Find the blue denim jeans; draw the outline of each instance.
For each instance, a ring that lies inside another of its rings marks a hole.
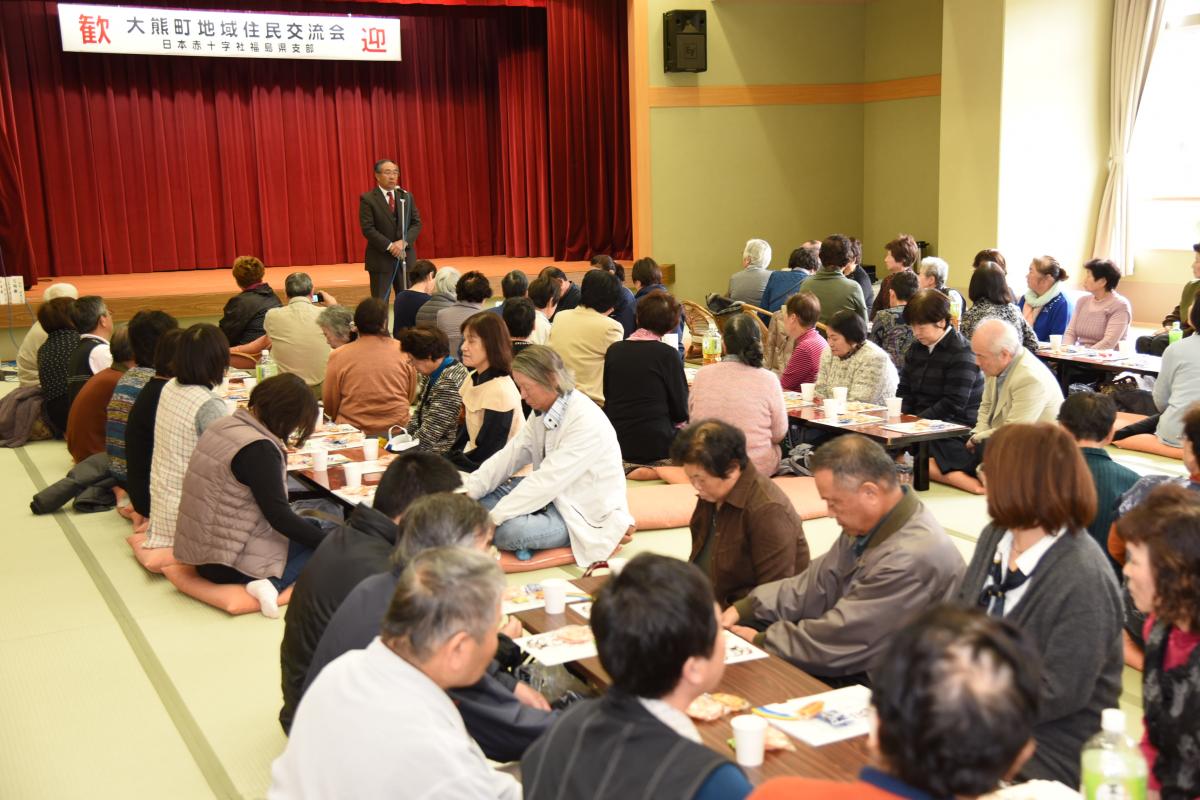
[[[498,526],[494,534],[494,544],[498,549],[507,551],[536,550],[567,546],[570,541],[565,521],[551,503],[539,511],[510,519]],[[489,511],[505,496],[514,490],[522,479],[518,477],[510,479],[478,501]]]
[[[316,551],[295,541],[289,541],[287,557],[282,575],[277,578],[268,578],[274,587],[280,592],[295,583],[308,561]]]

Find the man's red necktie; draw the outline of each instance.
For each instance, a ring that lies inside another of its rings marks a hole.
[[[389,209],[394,217],[396,210],[394,195],[392,192],[388,192],[387,195]]]

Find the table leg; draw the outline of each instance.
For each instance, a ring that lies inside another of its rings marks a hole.
[[[913,467],[913,486],[916,491],[927,491],[929,487],[929,449],[928,442],[922,441],[917,444]]]

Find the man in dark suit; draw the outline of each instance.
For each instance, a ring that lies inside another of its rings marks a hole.
[[[369,274],[372,297],[383,298],[390,287],[398,293],[403,290],[407,266],[417,261],[414,243],[421,230],[421,219],[410,192],[398,186],[399,169],[395,162],[384,158],[374,165],[374,175],[378,186],[360,196],[360,225],[367,242],[364,259],[366,269]]]

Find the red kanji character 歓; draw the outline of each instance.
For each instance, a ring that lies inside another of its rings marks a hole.
[[[376,52],[381,53],[386,52],[385,47],[385,41],[386,33],[384,29],[371,27],[364,29],[364,35],[362,39],[362,52]]]
[[[89,15],[79,15],[79,24],[83,44],[111,43],[111,39],[106,32],[110,21],[106,18],[98,16],[94,19]]]

